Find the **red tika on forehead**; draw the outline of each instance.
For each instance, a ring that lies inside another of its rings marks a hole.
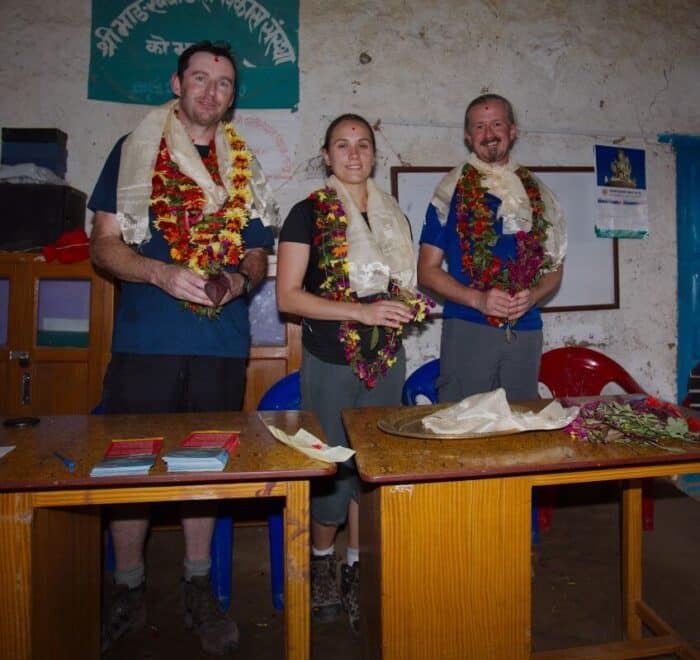
[[[218,56],[214,56],[214,60],[215,62],[219,62],[219,58]]]

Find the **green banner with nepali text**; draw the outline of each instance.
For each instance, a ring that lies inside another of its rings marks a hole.
[[[202,40],[229,44],[236,60],[238,73],[236,107],[250,109],[281,108],[297,110],[299,96],[298,43],[299,0],[93,0],[90,67],[87,98],[107,101],[159,105],[171,99],[170,76],[177,68],[177,57],[190,45]]]

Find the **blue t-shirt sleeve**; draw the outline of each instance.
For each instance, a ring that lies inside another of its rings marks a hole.
[[[448,239],[446,227],[441,224],[438,218],[437,212],[433,204],[429,204],[426,214],[425,221],[421,232],[420,243],[424,243],[432,245],[446,252],[448,245]]]
[[[116,197],[122,145],[127,136],[123,136],[117,142],[110,153],[104,165],[87,205],[89,209],[94,212],[99,211],[110,213],[116,213]]]

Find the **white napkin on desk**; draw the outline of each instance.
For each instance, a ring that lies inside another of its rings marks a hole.
[[[354,450],[340,446],[330,446],[323,442],[314,435],[302,428],[299,429],[292,437],[282,430],[272,425],[266,424],[268,429],[277,440],[301,452],[314,459],[330,463],[339,462],[343,462],[355,454]]]
[[[553,401],[537,414],[531,411],[523,412],[513,412],[507,401],[504,388],[499,388],[492,391],[473,395],[452,406],[425,417],[421,422],[427,430],[439,435],[498,433],[518,432],[532,430],[551,430],[565,427],[575,419],[579,411],[578,407],[563,408],[558,401]]]

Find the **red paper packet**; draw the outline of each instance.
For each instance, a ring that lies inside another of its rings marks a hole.
[[[194,431],[185,438],[180,445],[180,447],[187,448],[224,448],[231,455],[239,443],[239,431],[208,430]]]
[[[117,439],[112,440],[105,453],[105,458],[121,456],[125,456],[149,454],[157,454],[161,449],[163,442],[163,437],[148,437],[146,438],[139,438]]]

